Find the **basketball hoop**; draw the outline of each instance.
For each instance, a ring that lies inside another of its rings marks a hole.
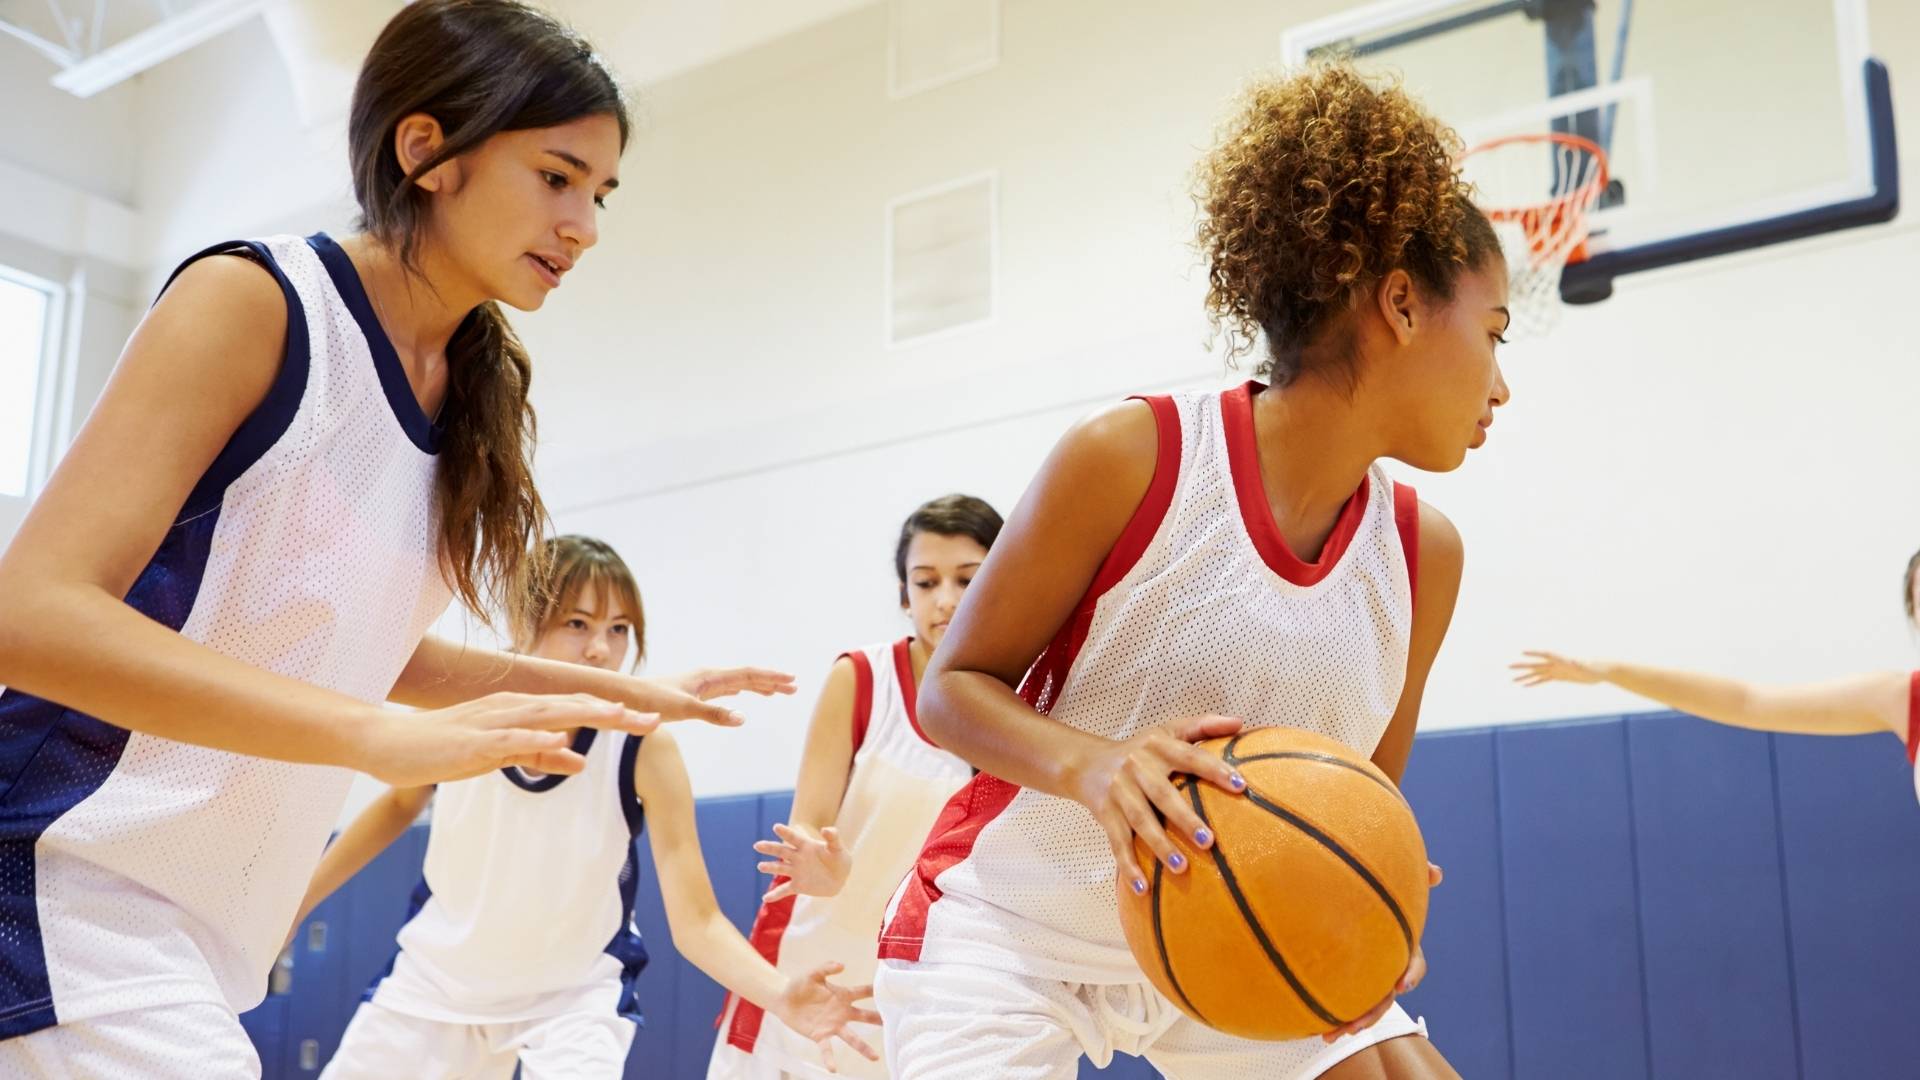
[[[1468,150],[1461,160],[1465,177],[1476,188],[1476,199],[1499,235],[1509,270],[1509,302],[1513,326],[1528,335],[1544,334],[1556,322],[1561,310],[1560,279],[1565,265],[1587,258],[1588,214],[1607,187],[1606,153],[1593,141],[1568,132],[1514,134],[1484,142]]]

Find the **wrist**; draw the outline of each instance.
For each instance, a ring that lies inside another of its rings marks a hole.
[[[334,718],[325,725],[327,743],[324,763],[339,766],[370,775],[377,775],[380,755],[378,749],[384,733],[399,720],[394,711],[378,705],[363,705],[350,710],[345,716]]]

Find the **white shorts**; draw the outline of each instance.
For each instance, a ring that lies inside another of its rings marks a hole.
[[[536,1020],[480,1024],[464,1024],[414,1017],[372,1002],[363,1002],[354,1013],[338,1048],[321,1075],[321,1080],[387,1080],[401,1076],[431,1077],[435,1080],[509,1080],[518,1064],[523,1080],[620,1080],[636,1028],[632,1021],[614,1014],[573,1012]]]
[[[112,1013],[64,1024],[0,1042],[0,1076],[13,1080],[259,1080],[262,1074],[257,1052],[231,1009],[213,1003],[187,1003]]]
[[[875,1000],[884,1022],[885,1058],[895,1080],[1051,1080],[1075,1077],[1081,1056],[1104,1068],[1116,1052],[1143,1056],[1169,1080],[1309,1080],[1364,1048],[1404,1035],[1426,1035],[1425,1027],[1395,1004],[1374,1027],[1328,1044],[1316,1038],[1285,1042],[1260,1042],[1223,1034],[1188,1017],[1146,982],[1116,985],[1072,984],[968,965],[882,960],[875,978]]]

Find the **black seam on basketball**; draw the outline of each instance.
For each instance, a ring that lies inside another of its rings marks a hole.
[[[1362,864],[1338,842],[1302,817],[1271,801],[1249,788],[1244,796],[1262,809],[1292,825],[1333,853],[1345,863],[1372,889],[1387,907],[1400,927],[1410,958],[1412,953],[1413,941],[1410,924],[1397,902],[1383,884]]]
[[[1286,759],[1309,760],[1340,767],[1363,776],[1392,793],[1396,798],[1405,803],[1404,795],[1389,782],[1373,772],[1335,755],[1308,751],[1276,751],[1243,758],[1228,756],[1225,760],[1231,765],[1268,760]],[[1231,743],[1227,750],[1232,750]]]
[[[1192,1016],[1207,1022],[1185,993],[1172,969],[1170,957],[1166,948],[1162,922],[1161,885],[1165,866],[1156,859],[1154,869],[1153,890],[1151,904],[1153,931],[1163,970],[1170,985],[1181,1003]]]
[[[1246,925],[1274,967],[1293,990],[1298,998],[1319,1018],[1333,1027],[1342,1027],[1349,1022],[1338,1019],[1330,1013],[1308,992],[1269,938],[1253,912],[1221,847],[1221,838],[1216,834],[1209,850],[1215,864]],[[1196,811],[1204,817],[1199,785],[1191,785],[1189,789]]]

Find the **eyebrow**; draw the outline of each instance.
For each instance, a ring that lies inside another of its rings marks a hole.
[[[1490,309],[1496,311],[1506,316],[1506,322],[1503,326],[1503,331],[1511,326],[1512,320],[1511,312],[1507,306],[1502,305]]]
[[[587,616],[589,618],[593,618],[597,617],[594,612],[590,612],[580,608],[571,610],[570,614]],[[611,617],[614,621],[632,622],[631,618],[624,613],[620,613]]]
[[[544,152],[564,161],[583,174],[591,177],[592,169],[586,162],[571,154],[560,150],[548,148]],[[614,178],[609,178],[600,185],[609,190],[618,189],[619,181]]]
[[[917,571],[929,571],[938,572],[939,568],[931,565],[917,565],[909,568],[910,572]],[[977,561],[960,564],[955,568],[962,570],[981,567],[982,562]]]

